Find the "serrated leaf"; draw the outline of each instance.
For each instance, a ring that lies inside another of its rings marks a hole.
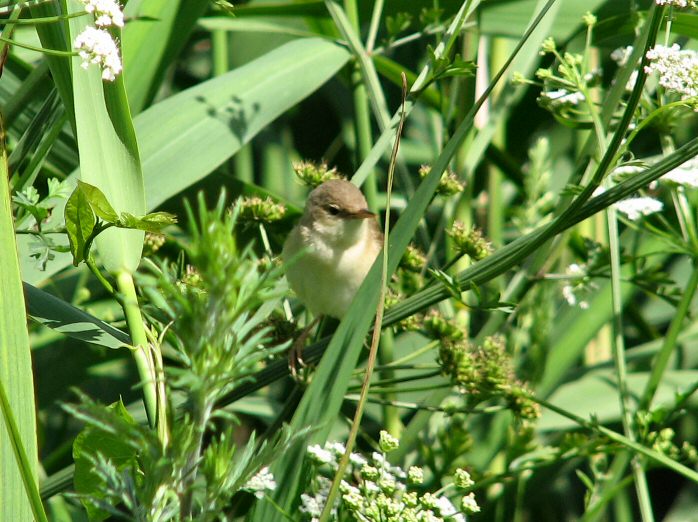
[[[64,213],[66,230],[67,232],[74,266],[78,266],[79,263],[85,259],[85,250],[86,242],[93,232],[96,224],[96,219],[92,209],[83,190],[78,187],[69,198],[66,204]]]
[[[87,201],[96,215],[103,220],[109,223],[116,223],[120,217],[111,205],[102,191],[95,186],[83,181],[78,181],[78,190],[82,191]]]
[[[452,297],[460,302],[464,302],[463,301],[461,296],[462,290],[455,279],[444,271],[430,267],[429,272],[433,277],[444,285],[448,290]]]
[[[133,463],[136,457],[136,450],[132,445],[125,441],[117,434],[108,433],[93,426],[86,426],[78,435],[73,444],[73,457],[75,462],[74,483],[75,490],[79,494],[100,498],[103,487],[102,482],[93,470],[93,461],[90,457],[99,453],[107,459],[119,470]],[[109,410],[131,424],[135,424],[135,422],[121,401],[108,405]],[[88,512],[90,520],[103,520],[109,517],[107,513],[94,507],[91,503],[84,502],[85,507]]]
[[[149,232],[159,232],[166,226],[177,223],[177,219],[175,215],[167,212],[158,212],[150,213],[142,217],[135,216],[123,211],[117,223],[117,227],[141,230]]]

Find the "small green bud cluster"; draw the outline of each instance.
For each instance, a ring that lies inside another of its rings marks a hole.
[[[527,387],[515,377],[510,356],[506,351],[503,338],[496,336],[485,338],[482,346],[475,345],[466,340],[460,340],[449,342],[442,342],[439,353],[439,361],[443,374],[449,377],[452,383],[465,393],[471,406],[491,398],[502,396],[513,413],[522,419],[531,420],[538,418],[540,414],[539,406],[531,400]]]
[[[409,244],[400,262],[400,267],[412,272],[419,273],[423,271],[426,265],[426,255],[417,247],[412,244]]]
[[[152,232],[146,232],[144,240],[144,252],[146,256],[154,254],[164,245],[166,241],[166,237],[164,234]]]
[[[439,184],[436,190],[437,194],[445,197],[449,197],[458,194],[464,190],[464,183],[460,181],[455,173],[449,170],[448,170],[442,174]],[[422,165],[419,170],[420,179],[424,179],[431,171],[431,166],[427,165]]]
[[[639,414],[636,419],[641,432],[644,432],[643,443],[648,446],[672,459],[692,465],[698,462],[698,451],[695,446],[687,441],[685,441],[679,446],[674,439],[676,435],[675,431],[669,427],[661,427],[661,425],[667,421],[667,410],[660,408],[659,410],[649,413]]]
[[[336,168],[329,169],[328,165],[325,163],[317,164],[307,161],[302,161],[300,162],[294,162],[292,166],[297,177],[306,185],[314,188],[327,181],[335,179],[342,179],[342,176],[339,175]]]
[[[264,199],[256,197],[241,197],[236,204],[239,206],[239,220],[245,222],[256,222],[271,223],[282,219],[285,214],[286,210],[284,205],[273,201],[269,196]]]
[[[478,261],[486,257],[492,253],[492,246],[483,236],[481,230],[474,228],[466,229],[464,224],[459,221],[455,221],[451,228],[446,230],[447,235],[452,239],[456,251],[461,255],[468,255],[473,261]]]
[[[467,336],[467,332],[459,325],[452,320],[445,317],[435,310],[430,310],[425,316],[423,322],[423,328],[426,334],[431,338],[440,340],[446,343],[452,343],[464,340]]]

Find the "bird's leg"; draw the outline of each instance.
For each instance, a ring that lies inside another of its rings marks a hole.
[[[294,380],[298,380],[298,373],[297,368],[298,366],[305,367],[305,364],[302,359],[302,351],[306,341],[312,330],[322,317],[320,314],[307,326],[303,330],[297,339],[293,343],[288,353],[288,362],[291,375]]]

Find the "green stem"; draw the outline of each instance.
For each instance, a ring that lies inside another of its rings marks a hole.
[[[0,20],[0,25],[10,24],[23,25],[30,25],[54,23],[57,22],[86,15],[87,11],[83,11],[64,15],[59,15],[48,17],[41,17],[25,19],[21,18],[15,20],[5,19]]]
[[[29,44],[20,43],[16,41],[2,37],[0,37],[0,41],[10,45],[34,51],[48,55],[53,56],[68,57],[77,56],[78,54],[77,52],[69,51],[61,51],[53,49],[49,49],[33,46]]]
[[[369,101],[368,94],[362,73],[359,64],[355,62],[351,76],[351,80],[353,87],[353,97],[356,144],[356,164],[360,164],[363,159],[369,154],[373,146]],[[377,184],[375,172],[373,169],[365,180],[363,187],[369,207],[374,212],[378,210],[377,197]],[[356,0],[344,0],[344,8],[349,22],[355,33],[359,34],[359,15]]]
[[[573,421],[579,425],[589,430],[603,435],[612,441],[618,443],[635,452],[643,455],[647,457],[651,460],[668,468],[698,484],[698,472],[670,458],[663,454],[651,449],[631,440],[624,436],[595,422],[586,420],[568,411],[558,407],[547,401],[528,394],[528,398],[548,409],[560,415]]]
[[[102,273],[99,268],[96,264],[92,256],[88,256],[85,260],[86,264],[90,270],[107,291],[111,295],[118,299],[118,297],[115,290],[109,281],[105,277]]]
[[[17,423],[11,408],[9,402],[3,383],[0,380],[0,403],[7,431],[19,469],[22,480],[35,520],[39,522],[48,522],[41,500],[37,483],[33,473],[31,465],[22,442]]]
[[[122,271],[116,274],[117,287],[124,298],[122,304],[134,347],[133,353],[137,368],[143,388],[145,408],[149,423],[152,428],[156,428],[159,410],[163,408],[158,408],[157,377],[154,360],[152,356],[141,313],[132,276],[128,271]]]
[[[389,366],[380,370],[380,377],[383,382],[394,382],[396,378],[394,369],[389,367],[394,359],[394,337],[391,329],[387,329],[381,335],[379,359],[381,365],[387,365]],[[382,398],[386,401],[383,406],[383,425],[387,431],[397,438],[399,438],[402,428],[398,410],[389,403],[397,399],[396,394],[388,393],[383,393]]]
[[[659,351],[655,360],[651,366],[652,369],[639,405],[639,410],[648,410],[651,404],[676,345],[678,336],[682,328],[683,322],[688,314],[693,297],[698,286],[698,266],[694,259],[693,268],[690,277],[680,302],[677,308],[665,337],[663,345]]]
[[[384,4],[384,0],[376,0],[374,4],[367,39],[365,47],[367,52],[372,55],[375,47],[375,43],[379,25],[380,25],[381,16]]]
[[[617,219],[615,207],[609,207],[606,212],[608,224],[609,245],[611,260],[611,281],[613,320],[612,350],[618,384],[622,423],[625,434],[630,440],[635,441],[632,418],[630,396],[627,384],[623,330],[623,297],[621,287],[620,251]],[[650,522],[654,520],[646,477],[640,460],[636,457],[631,461],[636,490],[640,507],[641,517],[644,522]]]

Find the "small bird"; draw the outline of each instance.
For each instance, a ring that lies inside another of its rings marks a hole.
[[[345,315],[357,291],[382,248],[383,237],[374,213],[368,210],[366,199],[357,187],[345,180],[330,180],[317,187],[309,194],[303,216],[285,241],[281,257],[285,265],[288,282],[299,298],[317,318],[324,315],[339,319]]]

